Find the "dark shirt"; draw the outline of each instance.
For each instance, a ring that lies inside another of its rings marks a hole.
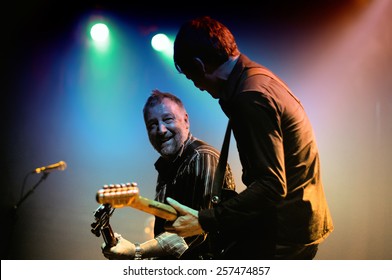
[[[224,202],[213,209],[199,211],[199,221],[205,231],[222,230],[239,234],[253,245],[244,245],[241,258],[273,258],[276,245],[307,245],[321,243],[333,230],[333,224],[322,184],[318,149],[311,124],[301,103],[288,89],[281,80],[267,69],[241,54],[228,80],[223,96],[219,101],[223,111],[230,118],[243,170],[242,179],[247,188],[234,199]],[[267,75],[254,75],[246,78],[247,68],[263,68]],[[256,252],[263,249],[265,253]]]
[[[166,198],[170,197],[185,205],[197,210],[206,209],[213,207],[211,200],[212,189],[215,171],[219,160],[219,152],[215,148],[200,140],[190,135],[189,139],[185,143],[183,149],[174,161],[169,161],[161,157],[155,162],[155,167],[158,172],[158,176],[156,190],[156,200],[161,202],[166,203]],[[209,246],[211,246],[209,236],[201,235],[201,236],[186,238],[189,247],[187,251],[183,254],[182,259],[193,259],[206,258],[203,255],[209,254]],[[230,167],[227,164],[224,188],[235,189],[235,184]],[[155,237],[163,232],[166,221],[156,216],[154,228]]]

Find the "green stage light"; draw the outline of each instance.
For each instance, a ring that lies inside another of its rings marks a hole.
[[[98,24],[94,24],[91,28],[90,33],[92,39],[97,42],[102,43],[107,41],[109,36],[109,29],[106,24],[102,23],[96,23]]]

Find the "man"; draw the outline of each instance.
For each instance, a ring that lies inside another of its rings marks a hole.
[[[190,122],[185,108],[181,100],[172,94],[154,90],[147,100],[143,110],[145,124],[150,142],[156,151],[160,154],[160,158],[155,162],[155,167],[158,172],[156,191],[156,200],[166,204],[166,197],[170,196],[184,204],[195,209],[207,209],[212,207],[211,196],[215,170],[219,160],[219,153],[215,148],[196,138],[190,132]],[[165,232],[164,227],[166,221],[156,216],[154,227],[155,238],[147,241],[142,244],[132,243],[116,234],[118,242],[114,247],[108,248],[106,244],[102,244],[103,254],[107,259],[131,259],[136,258],[183,259],[208,259],[215,258],[215,253],[221,249],[217,248],[212,240],[215,236],[201,232],[195,236],[184,239],[176,234]],[[224,188],[235,190],[235,185],[229,165],[227,165],[224,183]]]
[[[177,70],[191,80],[198,89],[207,91],[213,98],[218,99],[222,109],[229,119],[236,142],[243,171],[242,180],[247,188],[234,198],[221,203],[214,208],[197,211],[182,205],[174,199],[166,199],[181,215],[167,230],[184,237],[207,232],[224,231],[239,235],[240,245],[235,248],[233,258],[244,259],[314,259],[319,245],[333,230],[333,224],[323,188],[320,171],[319,153],[311,124],[301,103],[280,79],[265,67],[251,60],[239,51],[234,37],[227,27],[208,16],[188,21],[179,30],[174,43],[174,62]]]

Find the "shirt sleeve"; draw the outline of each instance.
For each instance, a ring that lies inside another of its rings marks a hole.
[[[176,234],[171,233],[167,232],[163,232],[163,233],[157,236],[156,239],[164,251],[171,255],[173,255],[177,258],[180,258],[184,252],[188,249],[188,246],[184,239]]]

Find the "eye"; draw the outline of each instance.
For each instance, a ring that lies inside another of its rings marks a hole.
[[[174,120],[174,118],[172,117],[167,117],[163,119],[165,123],[172,123]]]
[[[158,124],[151,122],[153,123],[148,123],[147,125],[147,129],[150,131],[155,129],[157,125]]]

